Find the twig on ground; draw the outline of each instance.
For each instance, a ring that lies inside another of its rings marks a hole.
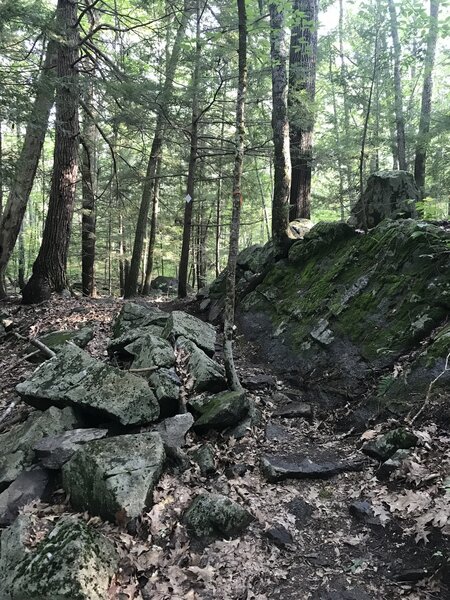
[[[41,353],[41,350],[36,350],[24,356],[19,359],[14,363],[5,369],[4,369],[2,373],[4,374],[12,370],[18,365],[23,362]]]
[[[153,367],[141,368],[137,368],[133,369],[133,368],[128,369],[128,372],[134,373],[145,372],[150,372],[155,371],[159,368],[156,366],[151,366]]]
[[[46,357],[51,358],[56,357],[56,353],[47,346],[37,339],[35,338],[29,338],[22,335],[16,332],[12,332],[15,337],[21,340],[29,342],[32,345],[38,348]]]

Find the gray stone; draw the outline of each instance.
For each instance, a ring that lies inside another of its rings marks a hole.
[[[68,408],[62,410],[52,407],[44,412],[37,411],[30,414],[26,421],[14,427],[6,433],[0,435],[0,447],[2,451],[0,458],[0,492],[4,490],[19,474],[23,470],[32,464],[34,456],[33,447],[39,440],[48,435],[59,434],[68,429],[75,427],[79,423],[72,409]]]
[[[116,353],[130,356],[126,349],[126,348],[137,340],[148,335],[158,336],[162,335],[163,327],[156,325],[148,325],[150,326],[127,330],[121,335],[113,339],[108,343],[107,350],[109,355]]]
[[[189,356],[187,360],[187,367],[190,374],[194,378],[193,391],[199,393],[206,391],[211,392],[219,392],[226,389],[227,385],[224,368],[211,358],[193,342],[183,337],[179,337],[176,342],[177,346],[187,352]]]
[[[15,388],[25,402],[42,409],[52,405],[61,407],[72,406],[92,414],[98,419],[108,418],[119,422],[123,425],[134,425],[150,423],[159,417],[159,406],[153,393],[144,379],[117,369],[93,358],[88,354],[75,346],[67,345],[56,357],[48,360],[39,367],[30,378]]]
[[[151,290],[157,290],[164,293],[177,293],[178,287],[178,279],[171,277],[163,276],[161,275],[152,280],[151,285]],[[188,291],[192,291],[192,287],[188,286]]]
[[[371,457],[382,462],[385,461],[395,454],[396,451],[400,449],[407,449],[415,446],[418,440],[417,435],[402,428],[398,428],[391,431],[365,443],[362,448],[362,452]]]
[[[44,467],[53,470],[57,470],[61,468],[64,463],[68,461],[75,452],[83,444],[98,439],[104,438],[108,434],[108,429],[102,429],[88,428],[86,429],[76,429],[67,431],[59,435],[46,437],[37,442],[34,446],[36,457]]]
[[[37,339],[55,352],[59,351],[65,346],[67,342],[71,342],[81,348],[85,348],[89,342],[94,338],[94,331],[92,327],[87,326],[76,330],[63,330],[51,332],[43,335]],[[36,350],[36,346],[29,345],[25,353],[28,354]],[[46,358],[41,352],[36,358],[34,356],[31,360],[42,359]]]
[[[199,466],[201,475],[205,477],[215,474],[216,471],[213,447],[209,444],[204,444],[193,453],[192,458]]]
[[[181,382],[174,368],[169,369],[161,368],[157,371],[150,374],[149,381],[153,389],[160,407],[160,416],[163,418],[174,416],[178,413],[180,406],[180,401],[179,399]]]
[[[171,368],[175,363],[175,358],[173,348],[166,339],[149,334],[140,337],[130,344],[125,347],[125,351],[132,355],[134,358],[132,365],[132,369],[147,368],[158,368],[162,367],[167,368]],[[144,377],[148,378],[150,375],[146,376],[143,372]]]
[[[421,197],[420,190],[416,184],[412,174],[402,170],[392,171],[385,170],[374,173],[368,179],[366,188],[361,198],[353,208],[349,221],[350,225],[359,228],[373,228],[386,218],[417,218],[417,213],[415,204]]]
[[[289,478],[328,478],[343,472],[358,471],[362,470],[364,462],[360,460],[346,460],[326,458],[322,460],[317,458],[311,459],[302,455],[291,454],[282,456],[274,455],[267,455],[262,457],[261,462],[261,466],[262,472],[268,481],[274,482]]]
[[[295,442],[298,437],[298,430],[294,431],[291,429],[280,424],[269,421],[266,426],[265,431],[265,437],[266,441],[271,442],[278,442],[282,443],[286,442],[290,443]]]
[[[32,501],[38,501],[45,500],[49,489],[49,475],[47,471],[36,466],[28,471],[23,471],[9,487],[0,494],[0,525],[2,526],[11,524],[17,516],[21,508]]]
[[[245,393],[234,391],[227,391],[216,395],[212,398],[203,406],[201,415],[194,424],[194,429],[199,432],[203,432],[212,429],[216,429],[221,430],[236,424],[244,418],[248,414],[249,406]]]
[[[160,327],[164,327],[169,315],[157,308],[147,306],[133,302],[126,302],[123,306],[113,326],[113,337],[118,338],[128,331],[153,325]]]
[[[265,537],[280,547],[285,547],[293,544],[293,536],[282,524],[276,523],[264,532]]]
[[[312,416],[312,408],[310,404],[302,402],[291,402],[278,407],[273,413],[273,417],[290,418],[298,418],[296,417],[311,418]]]
[[[261,425],[262,421],[262,414],[260,410],[256,407],[254,401],[248,401],[248,414],[243,419],[233,426],[229,427],[225,432],[226,436],[232,437],[236,439],[240,439],[246,436],[252,429]]]
[[[247,375],[245,373],[241,380],[242,385],[247,389],[252,390],[258,390],[266,388],[271,388],[275,387],[276,383],[276,379],[273,375],[267,374],[253,374]]]
[[[112,543],[81,520],[70,516],[61,519],[47,536],[31,551],[27,551],[25,544],[29,525],[26,519],[20,519],[2,535],[1,544],[0,578],[4,584],[0,590],[0,600],[99,600],[103,600],[107,597],[110,580],[116,569],[118,562],[118,556]]]
[[[377,471],[377,477],[382,480],[389,478],[391,474],[401,467],[403,462],[409,457],[411,453],[409,449],[398,449],[389,459],[382,463]]]
[[[302,528],[309,523],[311,517],[314,511],[314,507],[300,497],[295,497],[288,503],[287,507],[290,513],[295,516],[295,520],[296,528],[298,529]]]
[[[118,518],[124,519],[138,517],[143,510],[151,505],[153,490],[161,474],[165,459],[164,445],[160,435],[153,432],[97,440],[83,445],[63,467],[63,487],[70,496],[71,502],[75,509],[98,515],[113,522]]]
[[[214,354],[215,350],[216,334],[215,328],[210,324],[204,322],[193,316],[181,311],[173,311],[168,319],[163,332],[163,336],[173,344],[177,338],[182,337],[189,339],[210,356]]]
[[[185,437],[187,433],[191,428],[194,422],[193,416],[189,413],[175,415],[174,417],[167,418],[157,425],[155,426],[154,430],[159,433],[165,445],[174,448],[179,448],[184,446],[186,442]]]
[[[372,506],[370,502],[366,500],[362,501],[356,501],[350,504],[349,509],[350,514],[358,520],[367,524],[374,525],[382,525],[378,517],[376,517]]]
[[[200,538],[217,536],[226,537],[239,534],[250,524],[253,519],[252,515],[244,508],[239,504],[223,495],[217,494],[203,493],[196,497],[184,515],[184,521],[189,532],[196,537]]]
[[[326,346],[330,345],[334,340],[334,335],[329,326],[328,320],[324,319],[320,319],[310,333],[311,337],[316,341]]]
[[[303,239],[306,234],[313,228],[314,224],[310,219],[297,219],[290,222],[288,228],[288,237],[291,239]]]

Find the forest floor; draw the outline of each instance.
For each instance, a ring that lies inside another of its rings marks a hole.
[[[175,599],[374,600],[407,600],[444,599],[450,596],[441,581],[439,567],[446,539],[424,516],[436,491],[436,482],[444,480],[449,473],[450,435],[430,423],[417,431],[420,441],[407,470],[391,481],[381,482],[376,477],[377,463],[367,460],[360,472],[343,473],[329,479],[302,479],[270,483],[262,476],[259,466],[262,455],[296,453],[313,457],[360,456],[361,435],[336,429],[333,415],[315,414],[312,420],[273,418],[277,390],[301,398],[302,389],[294,389],[260,363],[257,351],[238,335],[235,353],[239,373],[249,389],[248,394],[262,413],[261,423],[239,440],[217,433],[201,437],[188,433],[188,453],[207,441],[214,450],[216,475],[203,478],[195,462],[185,473],[165,472],[157,486],[152,509],[143,516],[141,529],[133,537],[119,524],[103,523],[98,517],[82,516],[114,541],[122,557],[120,570],[110,588],[109,598]],[[112,323],[123,301],[107,298],[93,299],[60,299],[35,307],[25,307],[14,301],[1,305],[14,322],[14,330],[27,337],[58,329],[72,329],[89,323],[95,329],[95,336],[86,349],[100,360],[108,360],[106,349]],[[203,491],[213,491],[225,494],[246,506],[255,518],[246,531],[235,539],[214,541],[207,545],[189,540],[180,518],[194,496]],[[18,400],[14,387],[31,373],[35,366],[23,360],[27,343],[9,335],[3,342],[0,363],[0,419],[11,409],[0,423],[0,433],[22,419],[32,410]],[[33,504],[24,508],[42,522],[53,522],[57,516],[71,511],[67,499],[59,489],[49,504]],[[369,500],[373,510],[370,514],[350,514],[349,505],[358,500]],[[189,304],[157,299],[159,308],[190,310]],[[383,426],[364,432],[362,439],[369,439]]]

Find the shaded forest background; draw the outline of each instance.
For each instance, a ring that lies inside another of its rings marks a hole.
[[[198,289],[218,274],[227,262],[231,215],[235,133],[236,92],[238,77],[236,4],[222,0],[188,3],[167,1],[102,0],[86,5],[79,2],[78,19],[81,52],[77,60],[80,91],[80,132],[78,186],[68,258],[68,276],[71,283],[80,283],[82,222],[86,209],[86,181],[91,189],[95,218],[95,268],[97,289],[103,293],[122,293],[124,284],[123,276],[131,259],[152,144],[159,130],[162,152],[153,166],[152,198],[158,198],[152,276],[178,276],[185,206],[192,201],[191,244],[189,250],[189,285]],[[295,90],[296,102],[290,102],[290,121],[314,130],[310,208],[312,221],[346,219],[369,175],[381,169],[414,169],[418,146],[426,147],[426,177],[421,208],[426,219],[448,219],[450,178],[450,14],[446,2],[375,0],[306,2],[295,0],[276,4],[285,19],[285,27],[307,41],[307,63],[317,69],[314,94],[306,83]],[[33,127],[32,109],[52,40],[59,39],[53,28],[54,2],[39,0],[3,0],[0,9],[0,208],[4,207],[13,182],[27,127]],[[245,157],[243,169],[240,247],[266,242],[271,236],[273,182],[272,77],[268,7],[254,0],[247,2],[248,48]],[[55,135],[55,114],[53,109],[20,234],[7,270],[7,288],[17,291],[29,277],[41,244],[50,191]],[[433,90],[428,132],[420,135],[424,81],[428,71]],[[144,227],[138,286],[145,284],[150,235],[151,206]],[[401,91],[405,138],[404,158],[398,150],[398,91]],[[437,38],[435,55],[430,63],[430,34]],[[173,61],[173,47],[179,35],[179,60]],[[192,157],[193,124],[198,141]],[[311,6],[318,15],[318,26],[311,17]],[[430,18],[433,8],[439,10],[437,19]],[[317,48],[310,39],[318,34]],[[194,159],[195,170],[188,169]]]

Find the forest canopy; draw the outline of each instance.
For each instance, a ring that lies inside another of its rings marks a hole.
[[[187,272],[185,284],[200,289],[223,269],[227,262],[236,153],[236,98],[239,79],[238,48],[238,11],[234,1],[183,1],[95,0],[91,2],[32,0],[3,0],[0,11],[0,211],[4,210],[13,195],[21,203],[9,259],[4,236],[0,242],[0,262],[6,291],[22,289],[40,260],[45,264],[59,242],[48,233],[43,237],[46,221],[54,219],[60,235],[70,243],[67,252],[67,280],[90,293],[94,287],[105,293],[126,293],[125,275],[132,273],[129,295],[147,289],[157,275],[179,278],[183,259]],[[311,218],[313,222],[347,219],[370,174],[386,168],[412,171],[422,192],[421,212],[426,219],[447,219],[449,212],[449,183],[450,14],[447,1],[399,0],[258,2],[245,1],[247,36],[247,80],[241,194],[240,248],[267,241],[272,235],[272,211],[277,193],[277,125],[286,107],[285,123],[290,129],[292,175],[289,218]],[[64,221],[49,208],[57,162],[67,181],[58,190],[66,205]],[[4,212],[1,236],[11,231]],[[79,167],[68,174],[63,162]],[[66,281],[65,275],[54,273],[51,277]],[[74,201],[64,195],[73,188]]]

